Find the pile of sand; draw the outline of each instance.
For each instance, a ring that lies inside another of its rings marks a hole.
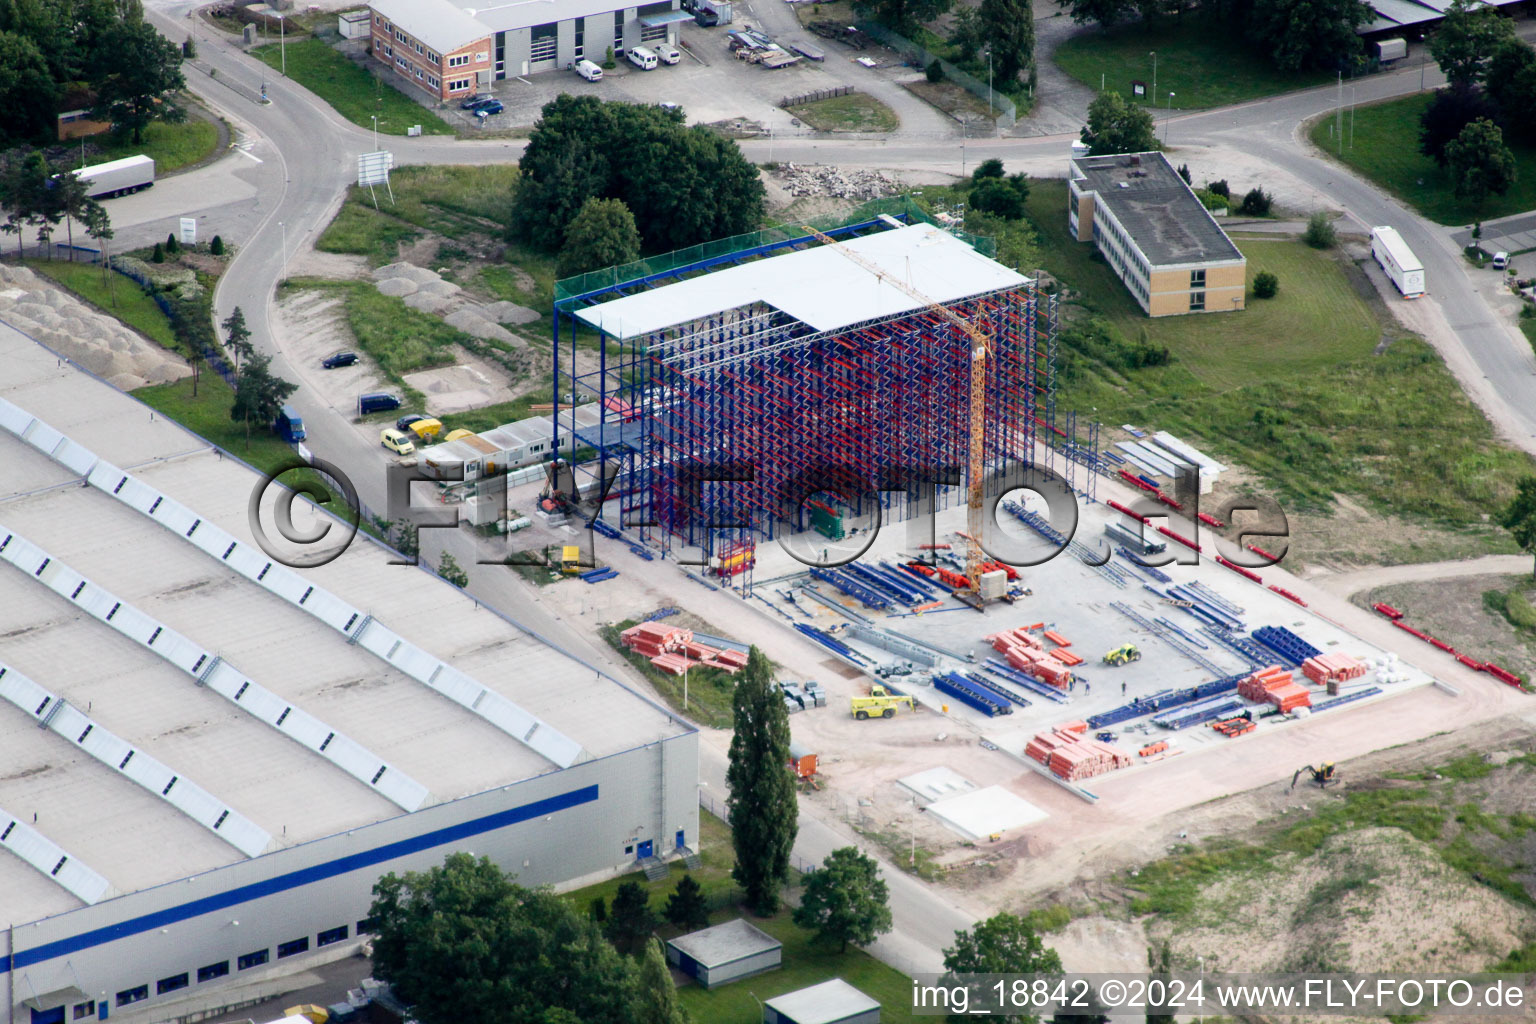
[[[117,320],[93,310],[62,289],[24,267],[0,266],[0,319],[124,391],[152,384],[169,382],[189,375],[192,371],[181,358],[148,341]],[[137,287],[125,279],[117,283],[124,289]]]

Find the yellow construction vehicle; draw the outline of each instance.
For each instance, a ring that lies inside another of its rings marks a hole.
[[[1315,784],[1324,790],[1331,783],[1337,783],[1339,774],[1335,762],[1325,762],[1319,767],[1308,765],[1295,771],[1290,789],[1294,790],[1298,781],[1303,773],[1308,773]]]
[[[865,720],[874,717],[889,718],[893,717],[898,706],[905,704],[910,711],[915,711],[915,702],[911,696],[891,694],[884,686],[876,684],[871,687],[870,694],[864,697],[855,697],[851,699],[851,711],[856,719]]]
[[[1135,645],[1127,643],[1108,652],[1102,658],[1102,664],[1109,666],[1120,666],[1141,660],[1141,653]]]
[[[560,568],[562,573],[569,575],[576,575],[583,571],[581,563],[581,551],[578,545],[563,545],[561,551]]]

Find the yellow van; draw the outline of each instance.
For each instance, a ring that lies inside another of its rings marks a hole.
[[[415,452],[415,446],[410,437],[405,433],[393,428],[386,428],[381,431],[380,436],[381,446],[400,455],[409,455]]]

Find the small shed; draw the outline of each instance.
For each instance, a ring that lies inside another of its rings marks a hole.
[[[670,964],[698,981],[701,987],[707,989],[781,967],[782,943],[742,919],[737,919],[671,939],[667,944],[667,956]]]
[[[367,38],[371,35],[371,12],[366,9],[341,12],[338,16],[338,31],[342,38],[350,39]]]
[[[769,999],[764,1003],[763,1018],[764,1024],[879,1024],[881,1004],[841,979],[833,979],[828,981]]]

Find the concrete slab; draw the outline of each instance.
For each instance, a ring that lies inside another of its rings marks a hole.
[[[1049,817],[1047,813],[1009,791],[997,786],[990,787],[931,803],[926,811],[956,832],[973,841],[984,839],[991,835],[1037,823]]]
[[[941,766],[901,778],[898,783],[924,801],[936,801],[975,791],[977,786],[947,766]]]

